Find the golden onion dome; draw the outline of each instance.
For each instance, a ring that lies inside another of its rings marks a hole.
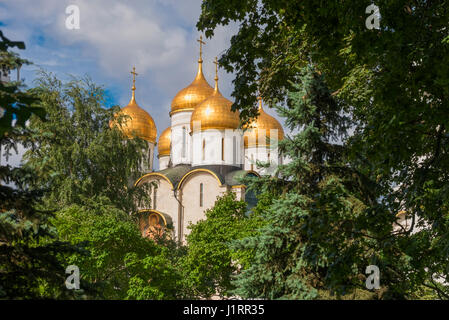
[[[262,106],[262,98],[259,97],[259,115],[256,120],[252,121],[248,126],[244,136],[244,146],[245,148],[257,146],[269,146],[269,143],[267,143],[267,138],[272,139],[276,138],[275,136],[271,137],[271,130],[277,129],[277,137],[278,141],[283,140],[284,138],[284,132],[282,127],[278,120],[271,116],[265,112]],[[264,136],[259,137],[259,130],[261,130],[260,133]],[[258,144],[260,139],[263,145]]]
[[[200,58],[198,62],[199,63],[197,75],[192,83],[187,87],[178,92],[172,101],[171,106],[171,110],[170,115],[177,112],[186,111],[192,111],[202,102],[206,99],[212,94],[214,90],[209,84],[206,80],[203,74],[202,69],[202,64],[203,60]]]
[[[169,156],[171,151],[171,127],[169,127],[163,131],[159,138],[158,145],[158,157],[165,156]]]
[[[135,74],[136,76],[135,69],[134,67],[132,72],[134,77],[133,82],[132,93],[132,97],[128,105],[121,109],[119,113],[121,115],[125,115],[121,127],[122,132],[129,138],[134,137],[134,134],[139,137],[152,143],[156,142],[157,133],[157,129],[154,121],[150,114],[140,107],[137,103],[135,97]],[[111,121],[110,126],[117,125],[116,121]]]
[[[215,80],[215,88],[212,95],[197,107],[192,114],[190,125],[191,131],[198,128],[194,128],[195,122],[199,123],[201,126],[201,130],[216,129],[238,129],[240,122],[239,113],[238,111],[234,112],[230,109],[233,103],[229,100],[223,97],[218,88],[218,78],[216,75]]]

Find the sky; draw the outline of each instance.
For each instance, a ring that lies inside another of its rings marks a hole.
[[[33,81],[39,68],[55,73],[60,79],[68,79],[70,75],[91,77],[95,83],[104,87],[108,98],[108,104],[124,106],[129,102],[131,94],[132,77],[130,73],[134,65],[138,74],[136,81],[136,100],[141,107],[151,114],[157,126],[158,136],[171,124],[169,114],[171,101],[178,91],[190,84],[196,75],[199,49],[198,39],[201,33],[195,28],[201,11],[201,0],[31,0],[0,0],[0,28],[10,40],[26,42],[26,50],[18,50],[22,58],[32,61],[34,65],[22,67],[21,77],[29,87],[33,87]],[[213,63],[215,56],[220,57],[230,45],[230,38],[239,30],[236,23],[217,29],[213,38],[205,40],[206,44],[203,50],[203,71],[208,82],[213,85],[215,67]],[[66,8],[71,5],[78,6],[80,13],[80,29],[70,29],[66,28]],[[232,82],[234,75],[225,73],[221,68],[219,75],[221,93],[229,99],[233,89]],[[20,161],[20,154],[9,159],[12,165],[17,165]],[[265,107],[266,112],[278,118],[274,110]],[[15,72],[11,76],[15,78]]]

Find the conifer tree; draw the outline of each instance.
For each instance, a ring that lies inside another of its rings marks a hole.
[[[266,177],[249,181],[250,187],[259,192],[271,191],[276,198],[270,208],[262,214],[268,223],[255,236],[246,238],[237,244],[237,248],[244,248],[256,251],[251,267],[241,273],[235,281],[237,295],[248,298],[289,299],[310,299],[318,297],[320,292],[343,295],[358,287],[363,288],[364,283],[360,277],[371,259],[376,259],[372,251],[368,250],[371,244],[370,238],[363,235],[361,230],[369,229],[365,203],[370,197],[374,201],[373,190],[363,188],[356,178],[362,177],[345,162],[345,144],[342,140],[346,135],[350,120],[345,114],[345,105],[333,97],[325,82],[324,76],[315,70],[312,65],[301,70],[297,84],[292,84],[295,90],[289,94],[289,107],[278,107],[279,114],[286,118],[287,127],[301,131],[279,142],[279,150],[291,160],[288,164],[279,165],[276,178]],[[387,229],[365,231],[370,233],[388,234],[392,229],[385,224]]]
[[[30,187],[30,183],[35,177],[34,172],[22,167],[13,168],[7,164],[1,162],[0,167],[0,299],[36,299],[40,298],[73,297],[72,292],[65,288],[64,283],[66,278],[65,267],[58,258],[58,254],[71,253],[79,251],[81,247],[58,241],[56,231],[49,221],[52,215],[48,210],[43,210],[41,206],[41,198],[44,190]],[[31,135],[25,124],[33,113],[43,117],[44,113],[37,96],[23,89],[23,84],[19,82],[0,82],[0,149],[5,159],[13,152],[17,152],[18,145],[30,146]],[[3,71],[7,72],[28,62],[8,50],[11,46],[25,49],[24,43],[10,41],[0,32],[0,64]]]
[[[400,231],[381,237],[378,241],[389,241],[384,249],[384,259],[388,265],[382,276],[388,275],[393,296],[414,295],[418,286],[422,285],[434,291],[440,298],[449,299],[448,237],[449,179],[449,138],[448,130],[449,116],[448,108],[449,94],[449,35],[448,30],[449,13],[446,1],[423,1],[379,0],[374,4],[379,8],[381,16],[379,29],[369,29],[366,24],[372,16],[366,13],[368,2],[353,0],[326,2],[295,0],[244,0],[240,1],[216,0],[203,0],[202,13],[196,26],[210,38],[219,25],[226,25],[233,21],[240,26],[219,63],[229,71],[236,71],[233,108],[238,109],[242,118],[253,117],[257,111],[254,103],[257,89],[261,91],[265,101],[272,102],[286,97],[286,91],[293,91],[289,80],[295,79],[297,66],[305,66],[312,52],[314,62],[326,76],[326,82],[338,98],[344,99],[353,109],[352,115],[356,121],[355,133],[350,142],[352,164],[384,189],[376,194],[381,203],[389,208],[390,216],[383,221],[383,214],[376,214],[370,227],[387,228],[393,216],[400,212],[407,213],[409,223],[406,228],[400,227]],[[392,267],[396,271],[388,274]]]

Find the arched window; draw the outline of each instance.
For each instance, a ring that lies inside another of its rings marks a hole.
[[[157,188],[153,187],[154,188],[153,191],[153,210],[156,210],[157,206]]]
[[[199,206],[202,207],[203,207],[203,192],[204,190],[203,183],[200,183],[200,191]]]
[[[202,160],[205,160],[205,149],[206,143],[205,139],[203,139],[202,148]]]
[[[182,157],[185,158],[186,156],[186,129],[184,126],[182,129]]]
[[[236,136],[233,136],[233,164],[237,164],[237,145]]]
[[[225,138],[222,138],[221,143],[221,157],[222,159],[220,160],[224,161],[224,151],[225,153],[224,146],[224,142],[225,144],[224,139]]]

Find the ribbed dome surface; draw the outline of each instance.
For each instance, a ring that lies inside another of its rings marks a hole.
[[[157,129],[154,121],[150,114],[144,110],[139,106],[135,100],[134,93],[131,100],[128,105],[121,109],[120,113],[129,117],[124,118],[121,128],[123,132],[127,137],[132,138],[134,134],[139,137],[150,142],[155,143],[157,135]],[[115,122],[110,124],[115,126]]]
[[[201,125],[201,130],[216,129],[238,129],[240,122],[238,111],[234,112],[231,110],[232,102],[222,96],[217,86],[213,94],[196,108],[191,117],[190,128],[191,126],[191,131],[198,128],[194,128],[195,122],[200,123]]]
[[[209,84],[206,80],[203,74],[202,69],[202,60],[199,60],[198,72],[196,77],[190,85],[178,92],[172,101],[171,106],[171,110],[170,114],[183,111],[192,111],[202,102],[206,99],[212,94],[214,90]]]
[[[257,146],[270,146],[267,143],[267,137],[270,139],[275,139],[276,136],[271,136],[271,130],[276,128],[277,132],[277,136],[278,141],[285,139],[284,138],[284,132],[282,127],[278,120],[271,116],[265,112],[262,106],[262,100],[263,99],[259,98],[259,115],[256,120],[255,120],[248,125],[248,129],[245,132],[244,140],[244,144],[245,148]],[[275,134],[275,132],[272,133]]]
[[[170,155],[171,147],[171,127],[168,127],[168,128],[164,130],[159,138],[158,145],[158,151],[159,157],[164,156],[168,156]]]

